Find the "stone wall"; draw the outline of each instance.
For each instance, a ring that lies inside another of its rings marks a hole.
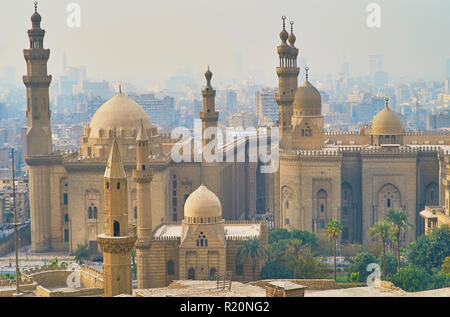
[[[0,240],[0,256],[3,256],[14,251],[14,234],[11,234],[6,237]],[[30,244],[31,242],[31,233],[30,224],[28,224],[18,229],[20,247],[26,246]]]
[[[80,267],[80,275],[81,287],[86,288],[99,288],[103,289],[104,288],[104,284],[103,273],[99,271],[84,265]]]
[[[42,286],[38,285],[36,288],[35,292],[36,296],[43,297],[77,297],[84,296],[103,295],[104,290],[102,289],[104,288],[92,288],[74,289],[54,290],[50,290]]]
[[[336,289],[339,287],[333,279],[288,279],[284,280],[284,279],[281,281],[288,281],[298,285],[307,286],[308,291],[309,290],[321,290]],[[269,282],[277,281],[275,280],[261,280],[255,282],[249,283],[251,284],[265,289]]]

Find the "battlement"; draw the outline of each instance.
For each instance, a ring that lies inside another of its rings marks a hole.
[[[154,236],[153,239],[155,241],[176,241],[180,242],[181,237],[177,236],[159,236],[161,237]]]

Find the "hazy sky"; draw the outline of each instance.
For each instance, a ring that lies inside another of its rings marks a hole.
[[[49,72],[56,75],[61,73],[63,52],[66,51],[68,66],[86,65],[89,78],[130,81],[146,78],[162,82],[168,77],[188,71],[194,76],[202,76],[207,64],[211,65],[216,80],[233,78],[236,73],[236,63],[241,55],[244,77],[255,73],[259,82],[271,85],[277,84],[275,69],[277,63],[276,46],[280,43],[281,18],[282,14],[295,21],[296,46],[300,49],[300,56],[307,59],[311,72],[321,76],[337,74],[344,57],[349,62],[351,76],[368,72],[368,54],[379,54],[383,55],[383,69],[393,75],[407,78],[444,79],[444,59],[450,55],[450,0],[380,0],[376,1],[354,0],[277,0],[152,0],[148,1],[140,0],[78,0],[74,1],[58,0],[40,0],[38,10],[43,17],[42,26],[46,31],[45,47],[51,49]],[[16,67],[18,75],[24,74],[26,69],[22,49],[29,46],[26,32],[31,26],[30,17],[33,12],[33,0],[2,1],[0,12],[1,39],[0,44],[0,67],[12,65]],[[381,28],[369,28],[366,24],[366,7],[371,1],[381,5]],[[69,3],[78,3],[81,7],[81,28],[69,28],[65,22],[69,13],[66,9]]]

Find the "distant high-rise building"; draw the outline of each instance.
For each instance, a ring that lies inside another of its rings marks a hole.
[[[377,54],[378,55],[369,55],[369,75],[372,79],[376,73],[382,71],[382,56]]]
[[[275,95],[276,91],[270,88],[264,88],[259,91],[255,93],[255,101],[256,109],[255,109],[258,122],[258,125],[264,125],[270,121],[273,123],[277,123],[278,119],[278,105],[275,99]]]
[[[226,92],[225,100],[226,106],[226,114],[227,116],[233,113],[237,110],[237,103],[238,105],[237,98],[237,94],[235,91],[231,90],[230,90]]]
[[[445,65],[446,63],[446,78],[450,78],[450,57],[447,57],[446,60]]]
[[[344,62],[341,64],[340,75],[341,76],[345,78],[348,78],[349,76],[349,64],[345,59]]]
[[[156,98],[154,94],[141,94],[132,98],[144,109],[149,117],[150,117],[153,124],[163,127],[171,125],[174,119],[173,114],[174,116],[175,98],[166,95],[163,99]]]

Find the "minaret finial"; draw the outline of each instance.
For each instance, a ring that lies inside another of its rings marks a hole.
[[[293,28],[294,22],[292,21],[290,21],[291,29],[291,33],[293,33]]]
[[[385,107],[388,108],[389,108],[389,97],[385,97]]]
[[[285,29],[285,24],[286,16],[283,15],[282,17],[283,25],[283,29]]]
[[[211,83],[212,73],[210,70],[209,65],[207,67],[207,71],[205,73],[205,77],[207,81],[207,87],[211,87]]]
[[[306,81],[308,81],[309,77],[309,67],[305,67],[306,75]]]
[[[38,2],[36,1],[34,2],[35,12],[37,12],[37,8]]]

